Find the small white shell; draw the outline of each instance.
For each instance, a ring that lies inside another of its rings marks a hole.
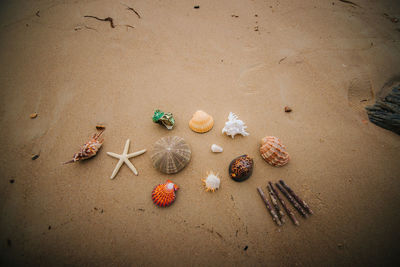
[[[220,180],[217,174],[215,174],[211,171],[212,172],[209,172],[207,177],[205,178],[207,179],[202,179],[203,183],[205,187],[205,190],[208,191],[214,192],[215,190],[219,189],[220,184]]]
[[[212,152],[217,153],[223,152],[223,148],[215,144],[212,144],[211,148]]]
[[[225,123],[225,127],[222,129],[222,133],[225,133],[233,138],[236,134],[240,134],[243,136],[247,136],[250,134],[246,132],[247,125],[246,127],[245,124],[242,120],[239,120],[237,116],[233,113],[231,111],[228,117],[228,121]]]

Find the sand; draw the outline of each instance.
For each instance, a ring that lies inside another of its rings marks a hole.
[[[398,250],[400,216],[398,210],[400,199],[400,137],[368,122],[363,106],[374,101],[386,82],[399,74],[400,56],[400,23],[391,22],[390,17],[400,17],[399,1],[376,1],[354,0],[360,7],[338,1],[260,1],[210,1],[101,1],[2,1],[0,11],[0,141],[2,155],[0,162],[0,231],[1,263],[7,265],[26,265],[125,266],[129,265],[206,266],[260,266],[383,265],[395,262]],[[255,188],[283,179],[310,204],[316,214],[306,220],[297,215],[301,225],[297,227],[288,221],[282,228],[274,225]],[[150,156],[153,143],[161,137],[173,135],[184,137],[192,148],[192,160],[184,170],[175,175],[165,175],[153,169]],[[287,147],[292,159],[286,167],[275,168],[264,162],[258,153],[260,139],[267,135],[278,136]],[[96,157],[81,163],[63,165],[95,131],[96,123],[106,124],[104,145]],[[227,167],[232,158],[247,153],[254,158],[255,166],[252,178],[242,183],[237,183],[228,178]],[[149,149],[146,153],[131,160],[140,173],[137,177],[124,165],[114,180],[109,179],[117,160],[107,155],[107,151],[121,153],[127,138],[132,141],[130,151]],[[156,207],[151,200],[152,187],[170,178],[181,187],[172,206],[164,209]],[[250,136],[230,138],[220,133],[230,111],[235,112],[247,125]],[[214,116],[215,127],[206,134],[193,133],[188,127],[190,117],[199,108]],[[177,126],[171,131],[151,122],[151,117],[156,108],[173,112]],[[205,192],[201,180],[210,169],[221,174],[221,188],[215,193]],[[83,16],[113,17],[115,28],[106,22]],[[212,143],[222,145],[224,152],[216,155],[209,151]],[[133,8],[141,15],[141,19],[123,4]],[[285,105],[294,109],[291,113],[284,113]],[[39,114],[34,120],[29,117],[33,111]],[[31,160],[32,154],[41,154],[37,160]]]

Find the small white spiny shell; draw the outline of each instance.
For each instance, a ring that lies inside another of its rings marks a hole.
[[[222,133],[225,133],[233,138],[234,138],[235,135],[240,134],[243,136],[247,136],[250,134],[246,132],[247,125],[246,127],[245,124],[242,120],[239,120],[237,116],[234,113],[230,112],[228,117],[228,121],[225,123],[225,127],[222,129]]]
[[[212,152],[216,153],[220,153],[223,152],[223,148],[222,147],[215,144],[212,144],[211,148]]]
[[[219,189],[220,183],[220,179],[217,174],[214,174],[211,170],[206,178],[207,179],[202,179],[206,191],[210,191],[214,192],[215,190]]]

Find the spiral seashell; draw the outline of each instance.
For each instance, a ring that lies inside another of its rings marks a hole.
[[[151,157],[153,164],[154,168],[164,173],[169,174],[176,173],[183,169],[189,162],[191,158],[191,150],[189,146],[183,138],[176,136],[170,136],[168,137],[164,137],[160,139],[155,143]]]
[[[281,142],[279,138],[272,136],[267,136],[263,138],[262,138],[261,142],[260,153],[263,159],[268,163],[273,166],[283,166],[288,163],[290,157],[286,150],[286,148]]]
[[[247,155],[242,155],[232,160],[229,166],[229,174],[232,179],[237,182],[242,182],[246,180],[252,175],[254,163],[253,164],[253,159]]]
[[[160,184],[155,187],[154,188],[152,192],[152,199],[155,204],[161,207],[166,207],[170,205],[175,201],[176,197],[175,193],[179,188],[180,187],[172,182],[173,181],[168,180],[163,184]]]
[[[189,127],[194,131],[199,133],[203,133],[207,132],[211,130],[214,124],[214,121],[212,116],[201,110],[199,110],[194,113],[192,118],[189,122]]]

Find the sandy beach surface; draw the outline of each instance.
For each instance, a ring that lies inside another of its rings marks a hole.
[[[369,123],[363,108],[381,95],[385,84],[399,76],[400,54],[400,6],[398,1],[353,0],[354,4],[337,1],[244,0],[150,1],[141,0],[105,1],[10,1],[0,3],[0,140],[2,155],[0,159],[0,265],[83,266],[381,266],[395,265],[398,258],[400,186],[400,136]],[[255,189],[283,178],[315,211],[307,220],[296,214],[301,226],[296,227],[287,218],[284,226],[277,228]],[[153,168],[150,156],[153,145],[160,137],[175,135],[185,138],[192,148],[192,160],[185,169],[174,175],[164,175]],[[260,139],[267,135],[280,137],[291,156],[289,164],[281,168],[271,167],[259,155]],[[64,165],[95,132],[97,123],[105,124],[104,144],[96,157],[80,163]],[[107,150],[121,154],[127,138],[131,140],[130,152],[147,149],[146,153],[131,160],[140,173],[137,177],[124,165],[114,180],[108,179],[118,161],[107,155]],[[252,177],[243,183],[233,182],[228,175],[228,165],[233,158],[246,153],[253,157],[255,165]],[[159,208],[151,202],[152,187],[169,179],[180,186],[175,204],[167,208]],[[188,122],[195,111],[201,109],[214,116],[215,126],[209,133],[197,134],[189,129]],[[230,138],[220,132],[231,110],[246,123],[250,136]],[[158,108],[174,113],[177,125],[170,131],[152,122],[153,111]],[[201,181],[211,169],[221,175],[221,188],[215,193],[205,192]],[[213,154],[209,148],[214,142],[225,148],[222,154]],[[109,22],[86,17],[113,18],[114,29]],[[291,113],[284,113],[285,105],[294,109]],[[37,118],[31,120],[30,113],[38,112]],[[36,154],[41,155],[35,161],[30,158]]]

